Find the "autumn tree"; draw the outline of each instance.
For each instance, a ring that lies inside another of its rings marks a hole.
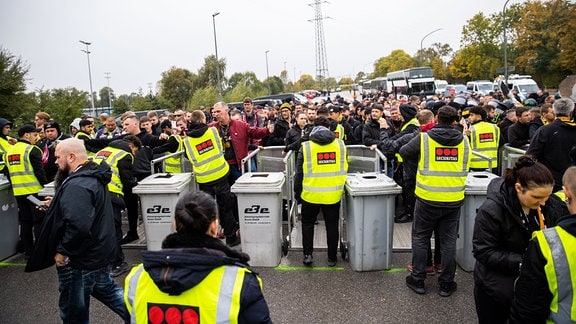
[[[374,72],[372,77],[386,76],[387,73],[393,71],[401,70],[414,67],[415,63],[412,57],[404,51],[399,49],[393,51],[387,56],[379,58],[374,64]]]
[[[297,91],[299,91],[311,89],[315,89],[316,83],[312,76],[308,74],[302,74],[299,79],[295,84]]]

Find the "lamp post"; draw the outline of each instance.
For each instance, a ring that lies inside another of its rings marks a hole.
[[[507,35],[506,28],[507,30],[506,21],[506,15],[505,17],[506,11],[506,7],[508,3],[511,0],[507,0],[504,5],[503,8],[502,16],[503,32],[503,41],[504,61],[504,69],[505,81],[507,85],[508,83],[508,61],[507,54]]]
[[[423,63],[422,57],[423,47],[423,42],[427,37],[436,32],[442,30],[442,28],[438,28],[438,29],[432,31],[427,34],[422,38],[420,46],[420,56],[419,54],[420,65],[424,64]]]
[[[269,74],[268,63],[268,54],[270,51],[271,50],[267,50],[265,51],[266,63],[266,69],[268,85],[268,95],[272,94],[271,93],[270,86]]]
[[[105,78],[107,79],[108,93],[109,109],[112,110],[112,103],[111,94],[111,90],[110,86],[109,81],[111,77],[110,76],[111,73],[109,72],[105,72],[106,77]]]
[[[221,13],[217,12],[212,14],[213,22],[214,39],[215,47],[215,57],[216,61],[215,67],[216,65],[217,88],[218,96],[220,101],[222,101],[222,96],[220,84],[219,62],[218,57],[217,43],[216,32],[215,21],[215,17]]]
[[[92,111],[95,111],[94,99],[93,94],[92,80],[91,75],[91,71],[89,55],[90,53],[89,49],[89,45],[92,43],[81,40],[78,41],[86,46],[86,50],[80,50],[87,54],[88,70],[89,74],[90,94],[91,103]]]

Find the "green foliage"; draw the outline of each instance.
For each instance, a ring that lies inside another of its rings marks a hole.
[[[268,90],[268,86],[271,94],[277,94],[282,93],[284,89],[284,85],[281,79],[277,76],[272,76],[264,80],[263,84],[264,88]]]
[[[181,68],[173,67],[169,70],[162,73],[162,78],[160,81],[160,96],[170,105],[172,109],[183,108],[190,99],[195,88],[195,81],[199,78],[188,70]]]
[[[72,87],[63,89],[41,90],[36,95],[36,99],[38,110],[47,112],[51,117],[53,119],[59,122],[63,130],[71,123],[73,119],[82,115],[82,111],[88,93]]]
[[[214,86],[208,85],[207,87],[196,90],[194,94],[188,103],[187,107],[194,107],[203,106],[210,107],[214,105],[214,103],[218,102],[218,92]]]
[[[208,86],[212,86],[216,88],[217,79],[216,68],[216,60],[215,55],[210,55],[204,58],[204,64],[198,71],[198,75],[196,87],[194,90],[204,88]],[[220,80],[223,91],[226,83],[225,77],[226,64],[226,60],[220,57],[218,64],[220,75]]]
[[[26,103],[26,96],[23,94],[26,89],[25,82],[25,77],[28,72],[29,67],[25,65],[21,59],[17,58],[8,51],[0,47],[0,111],[3,117],[12,120],[19,116],[23,107]]]
[[[338,83],[340,85],[345,85],[354,83],[354,81],[349,77],[343,77],[343,79],[342,77]]]

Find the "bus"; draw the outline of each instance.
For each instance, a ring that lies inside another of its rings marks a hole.
[[[422,94],[427,96],[431,96],[435,94],[435,80],[433,74],[432,68],[428,67],[417,67],[388,73],[386,78],[389,80],[390,86],[389,91],[395,94],[396,98],[400,95],[414,95],[418,96]]]
[[[388,90],[388,79],[385,77],[379,77],[374,79],[370,80],[370,89],[374,92],[384,91],[387,92]]]

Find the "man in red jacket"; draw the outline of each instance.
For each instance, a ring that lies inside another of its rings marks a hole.
[[[250,139],[261,139],[270,135],[268,128],[249,127],[250,125],[242,121],[230,119],[229,110],[227,104],[223,102],[217,102],[212,109],[216,120],[209,124],[210,127],[214,127],[218,130],[223,142],[225,152],[224,157],[230,166],[229,181],[232,185],[241,175],[241,160],[248,155],[248,145]]]

